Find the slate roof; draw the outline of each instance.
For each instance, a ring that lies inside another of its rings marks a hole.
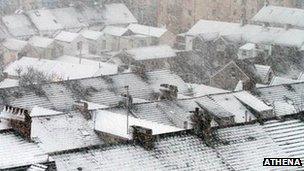
[[[257,96],[262,100],[271,105],[274,105],[275,114],[279,116],[281,116],[298,113],[298,112],[303,110],[304,108],[304,83],[294,83],[290,84],[287,84],[275,86],[266,87],[262,87],[257,89]]]
[[[61,170],[68,170],[81,167],[82,169],[95,170],[101,169],[106,170],[120,169],[127,170],[212,170],[265,170],[277,170],[279,167],[262,167],[262,163],[265,157],[288,157],[288,154],[283,151],[280,146],[273,141],[259,124],[250,125],[219,129],[214,132],[214,137],[213,148],[207,146],[203,140],[189,133],[176,133],[172,135],[167,135],[160,138],[155,141],[155,146],[152,150],[148,151],[137,145],[125,144],[116,145],[112,146],[98,147],[76,151],[67,152],[55,154],[53,157],[57,163],[57,167]]]
[[[33,164],[44,163],[53,160],[47,155],[46,155],[44,151],[38,147],[38,145],[34,143],[30,143],[26,141],[18,135],[11,131],[1,131],[0,134],[0,159],[1,157],[0,164],[0,170],[4,170],[16,167],[25,166],[27,166]]]
[[[304,154],[303,143],[304,135],[303,133],[304,129],[304,125],[303,121],[296,119],[290,119],[292,120],[280,121],[275,120],[267,122],[266,122],[263,128],[269,135],[283,150],[286,153],[291,157],[296,158],[300,158],[303,163],[304,158]]]
[[[84,119],[83,115],[80,113],[73,112],[71,113],[65,113],[67,114],[49,116],[33,117],[32,120],[31,136],[38,144],[42,149],[48,153],[59,151],[72,149],[90,146],[94,145],[103,144],[103,143],[100,139],[95,133],[93,129],[93,123]]]

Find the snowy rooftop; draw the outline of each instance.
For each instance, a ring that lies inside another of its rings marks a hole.
[[[216,21],[208,20],[200,20],[185,34],[191,36],[195,36],[200,35],[209,38],[206,40],[213,40],[221,36],[225,37],[233,41],[237,41],[244,40],[251,43],[258,43],[275,44],[285,46],[289,46],[301,48],[304,42],[304,30],[294,29],[289,29],[287,30],[283,28],[269,27],[266,28],[262,26],[256,25],[248,25],[242,26],[238,23],[232,23]],[[209,35],[212,34],[212,36]]]
[[[72,152],[63,153],[52,156],[56,162],[58,169],[65,171],[66,170],[81,168],[85,170],[137,170],[206,170],[210,171],[223,170],[267,170],[269,169],[278,170],[278,167],[269,167],[266,169],[262,165],[264,158],[271,157],[288,157],[289,155],[283,151],[281,147],[270,138],[260,125],[256,124],[254,125],[240,126],[216,130],[215,135],[218,141],[214,142],[215,148],[208,147],[202,139],[190,134],[181,133],[163,137],[155,141],[155,145],[153,149],[148,151],[137,145],[128,144],[124,145],[121,144],[107,147],[100,147],[93,149],[76,152]],[[227,142],[225,144],[220,142]]]
[[[129,31],[127,30],[129,29],[122,27],[110,26],[106,26],[102,31],[103,34],[106,34],[116,36],[122,36]]]
[[[129,127],[127,127],[127,115],[124,115],[111,112],[102,110],[101,110],[96,113],[95,128],[95,130],[113,135],[127,139],[132,139],[132,132],[130,127],[132,126],[140,126],[145,128],[152,129],[152,134],[155,135],[173,132],[181,131],[182,129],[175,127],[162,124],[142,119],[134,118],[136,117],[130,116],[128,118],[128,125]]]
[[[55,37],[55,40],[59,40],[59,41],[71,43],[72,42],[80,36],[80,34],[76,33],[69,32],[63,31],[62,31]]]
[[[72,149],[84,147],[101,144],[103,143],[95,133],[93,129],[93,124],[89,121],[85,120],[81,113],[71,113],[59,115],[48,116],[36,117],[32,118],[32,123],[31,136],[38,144],[43,150],[49,153],[59,151]]]
[[[31,20],[38,29],[40,31],[55,31],[63,29],[63,28],[62,24],[58,23],[58,22],[56,18],[52,13],[50,10],[44,9],[40,9],[42,10],[32,10],[27,12],[28,15]]]
[[[48,48],[54,41],[54,39],[52,39],[44,37],[36,36],[34,36],[28,41],[31,46],[43,48]]]
[[[124,24],[137,23],[137,20],[125,5],[121,3],[114,3],[112,4],[106,4],[105,7],[104,15],[105,21],[107,25]]]
[[[51,12],[55,17],[58,23],[60,23],[63,27],[63,28],[67,29],[80,28],[84,27],[87,25],[81,20],[83,20],[81,14],[77,12],[77,10],[76,9],[72,7],[67,7],[69,8],[62,8],[50,9]]]
[[[15,70],[20,68],[22,69],[22,73],[26,73],[29,67],[31,67],[35,69],[43,72],[50,75],[53,75],[55,80],[58,79],[64,79],[62,80],[71,79],[77,79],[98,76],[102,74],[106,74],[107,73],[102,70],[106,70],[112,67],[112,66],[105,64],[104,67],[99,67],[97,62],[95,66],[76,63],[71,63],[52,60],[33,58],[27,57],[23,57],[23,58],[8,65],[4,72],[8,73],[8,75],[13,76],[17,76],[18,74]]]
[[[239,48],[242,50],[252,50],[256,49],[256,45],[253,43],[247,43]]]
[[[47,156],[35,143],[30,143],[24,140],[24,139],[17,135],[12,132],[6,131],[8,132],[1,132],[0,135],[0,141],[1,139],[0,148],[0,170],[5,170],[11,168],[30,165],[33,164],[43,163],[48,162],[48,157],[51,161],[52,159]]]
[[[58,111],[57,111],[41,107],[37,106],[34,106],[31,111],[30,116],[33,117],[47,116],[58,115],[63,113]]]
[[[33,26],[26,16],[22,14],[14,14],[12,15],[7,15],[3,17],[2,18],[3,23],[4,23],[8,30],[10,34],[11,34],[16,37],[18,37],[31,36],[36,34],[35,28]]]
[[[213,87],[201,84],[188,84],[189,89],[192,90],[193,94],[194,97],[198,97],[208,95],[222,93],[228,93],[229,91]]]
[[[117,74],[118,70],[118,66],[114,64],[103,62],[92,60],[85,59],[81,59],[81,65],[91,66],[94,67],[98,67],[99,69],[98,73],[95,74],[99,75],[108,75]],[[56,61],[59,61],[72,64],[79,64],[79,60],[80,61],[78,57],[64,55],[56,59]]]
[[[225,94],[211,95],[211,99],[212,99],[225,110],[235,115],[235,122],[238,123],[244,123],[249,121],[247,120],[246,122],[246,116],[247,114],[247,119],[251,118],[251,120],[255,120],[256,118],[252,112],[245,106],[231,93],[227,94]]]
[[[293,26],[300,27],[304,28],[304,20],[303,22],[304,15],[304,11],[303,9],[291,8],[275,6],[267,5],[269,6],[264,6],[252,19],[253,21],[271,23],[280,24],[282,25],[289,24]]]
[[[277,121],[275,120],[266,122],[263,128],[269,135],[283,150],[286,153],[290,156],[297,158],[301,158],[303,163],[303,155],[304,151],[302,147],[303,143],[302,139],[304,138],[303,130],[304,126],[303,122],[301,120],[293,119],[291,120],[281,121]],[[298,170],[303,170],[303,167],[300,169]]]
[[[5,88],[14,87],[19,85],[19,81],[15,79],[11,79],[7,78],[8,79],[4,79],[4,80],[0,82],[0,88]]]
[[[294,114],[304,110],[304,104],[303,106],[304,96],[304,83],[292,83],[288,84],[273,86],[259,88],[257,89],[259,96],[259,98],[267,103],[267,104],[274,105],[275,114],[279,116]]]
[[[10,50],[20,51],[28,45],[28,42],[20,40],[19,40],[12,38],[8,38],[10,39],[7,39],[1,44],[5,47]]]
[[[160,38],[158,37],[160,37],[168,31],[166,28],[161,28],[149,26],[137,24],[130,24],[127,28],[133,32],[133,33],[143,35],[154,37]]]
[[[176,57],[176,53],[175,52],[170,46],[166,45],[161,45],[159,46],[155,46],[145,47],[133,49],[127,51],[128,54],[132,55],[132,57],[136,60],[149,60],[154,59],[169,58]]]
[[[275,85],[290,84],[292,83],[303,82],[304,80],[297,80],[290,78],[276,76],[274,77],[273,78],[270,83],[270,85],[274,86]]]
[[[245,104],[246,104],[258,112],[271,111],[272,111],[273,108],[272,107],[267,105],[263,102],[254,96],[249,93],[245,91],[240,92],[234,93],[234,96],[238,98],[239,100]]]
[[[84,38],[92,40],[98,40],[103,37],[103,33],[98,31],[89,30],[85,30],[81,32],[81,34]]]

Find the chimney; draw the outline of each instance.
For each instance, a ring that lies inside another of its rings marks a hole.
[[[133,139],[134,143],[140,145],[147,150],[149,150],[153,149],[154,145],[154,139],[152,129],[150,129],[138,126],[132,126],[133,132]]]
[[[80,101],[76,101],[74,105],[74,109],[75,109],[81,113],[84,117],[87,121],[88,120],[92,119],[92,115],[88,108],[88,103],[86,102]]]
[[[122,73],[128,69],[129,68],[128,65],[119,65],[118,68],[118,73]]]
[[[178,87],[173,85],[165,84],[161,84],[160,87],[161,87],[160,90],[161,93],[160,98],[162,100],[176,100],[178,96]]]
[[[211,141],[211,123],[213,119],[213,117],[207,113],[200,110],[200,108],[195,108],[195,111],[191,112],[194,114],[191,117],[192,122],[194,131],[198,136],[204,139],[207,145],[210,145]]]
[[[25,109],[11,106],[5,104],[3,112],[4,112],[9,116],[5,119],[9,120],[11,127],[23,137],[30,141],[31,138],[31,124],[32,120],[29,114],[29,111]]]
[[[269,1],[268,0],[264,0],[264,6],[268,7],[267,6],[269,5]]]
[[[133,100],[132,96],[129,92],[129,86],[125,86],[124,89],[125,87],[125,93],[122,94],[123,98],[124,97],[123,101],[124,99],[124,105],[128,110],[129,111],[132,109],[133,105]]]

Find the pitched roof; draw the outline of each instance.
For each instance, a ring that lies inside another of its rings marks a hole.
[[[137,24],[130,24],[127,28],[133,32],[133,33],[138,34],[145,35],[153,37],[158,37],[158,38],[162,36],[162,35],[168,31],[166,28],[162,28],[149,26]]]
[[[55,40],[59,40],[59,41],[71,43],[72,42],[80,36],[80,34],[76,33],[69,32],[63,31],[62,31],[55,37]]]
[[[288,115],[295,114],[299,112],[304,110],[304,97],[303,99],[304,90],[303,92],[304,83],[289,83],[291,84],[279,85],[275,86],[263,87],[257,89],[258,95],[259,98],[267,103],[267,104],[274,105],[275,114],[279,116],[283,116]]]
[[[71,112],[73,113],[69,113],[60,115],[46,116],[36,117],[32,118],[31,136],[38,144],[43,150],[49,153],[59,151],[85,147],[93,145],[104,144],[95,133],[93,129],[93,123],[84,119],[84,117],[79,113]]]
[[[121,3],[114,3],[110,4],[106,4],[104,14],[105,22],[107,25],[124,24],[137,23],[137,20],[125,5]]]
[[[97,40],[101,38],[102,36],[103,38],[103,32],[96,31],[90,30],[85,30],[80,33],[84,38],[92,40]]]
[[[5,47],[10,50],[20,51],[23,50],[24,46],[25,48],[26,46],[28,43],[28,42],[12,38],[8,38],[10,39],[7,39],[1,44]]]
[[[169,58],[176,57],[176,53],[175,52],[170,46],[166,45],[160,45],[158,46],[143,47],[129,50],[127,50],[128,55],[129,54],[133,56],[132,57],[136,60],[149,60],[154,59]]]
[[[44,37],[36,36],[34,36],[28,41],[30,45],[35,47],[46,48],[54,42],[54,39],[52,39]]]
[[[242,102],[247,105],[251,107],[253,109],[259,112],[270,111],[272,111],[273,107],[267,105],[263,102],[261,101],[257,98],[249,93],[245,91],[241,91],[243,92],[239,92],[232,94],[236,97]]]
[[[208,20],[199,20],[189,31],[184,34],[190,36],[204,35],[208,35],[212,34],[214,35],[211,40],[213,40],[219,37],[224,37],[234,42],[239,41],[237,42],[244,41],[254,43],[276,44],[277,45],[295,47],[301,48],[304,42],[304,30],[294,29],[289,29],[287,30],[283,28],[273,27],[268,27],[266,28],[262,26],[256,25],[248,25],[242,26],[238,23],[232,23],[216,21]]]
[[[255,64],[254,66],[256,70],[258,77],[259,75],[261,79],[266,79],[268,75],[271,71],[271,66],[270,66]]]
[[[270,85],[275,85],[288,84],[300,82],[303,82],[303,80],[297,80],[290,78],[281,77],[277,76],[274,76],[270,83]]]
[[[102,110],[101,110],[96,113],[96,117],[94,121],[95,125],[95,130],[105,133],[111,134],[120,137],[127,139],[132,139],[132,134],[129,132],[131,128],[129,130],[127,127],[135,126],[139,126],[150,129],[152,130],[152,134],[155,135],[174,132],[181,131],[182,129],[175,127],[162,124],[155,122],[142,119],[134,118],[136,117],[124,115],[111,112]]]
[[[8,73],[8,75],[13,76],[18,76],[18,72],[15,70],[20,68],[22,71],[21,75],[22,74],[27,72],[29,68],[33,68],[44,73],[50,75],[48,76],[53,76],[54,81],[62,79],[64,80],[71,79],[77,79],[91,77],[98,76],[102,74],[107,74],[106,69],[109,69],[116,66],[114,65],[109,65],[105,64],[100,67],[97,64],[94,66],[87,64],[71,63],[59,61],[54,60],[42,59],[28,57],[24,57],[7,66],[4,72]],[[115,69],[114,67],[113,70]]]
[[[296,27],[304,27],[304,23],[303,19],[304,15],[304,10],[302,9],[292,8],[275,6],[267,5],[269,6],[264,6],[252,19],[253,21],[269,23],[280,24],[282,25],[289,24]]]
[[[80,14],[76,9],[72,7],[67,7],[69,8],[62,8],[50,9],[50,11],[54,16],[56,18],[57,22],[61,24],[63,28],[68,29],[78,28],[82,28],[86,26],[86,25],[83,20],[81,15]]]
[[[102,31],[103,34],[106,34],[116,36],[122,36],[129,31],[127,28],[122,27],[110,26],[106,26]]]
[[[41,9],[39,10],[35,10],[27,11],[27,13],[29,17],[39,31],[56,31],[62,29],[64,29],[63,28],[62,24],[58,23],[58,22],[56,18],[51,12],[50,10],[46,9]]]
[[[261,164],[266,157],[289,157],[278,144],[273,141],[260,125],[256,124],[254,125],[240,126],[215,130],[215,139],[212,143],[214,147],[208,147],[202,139],[190,134],[182,133],[165,136],[157,139],[152,150],[148,151],[137,145],[127,144],[120,144],[112,146],[98,147],[91,149],[86,149],[75,152],[69,152],[57,154],[53,156],[60,170],[67,170],[79,168],[91,170],[96,169],[110,170],[117,169],[121,169],[125,170],[128,165],[127,170],[209,170],[213,171],[218,170],[263,170],[264,168]],[[277,170],[280,167],[271,167],[267,169]]]
[[[24,14],[15,14],[11,15],[7,15],[2,17],[2,20],[9,32],[11,34],[15,37],[18,37],[31,36],[36,34],[35,28]]]
[[[1,157],[0,164],[0,170],[4,170],[16,167],[27,166],[34,164],[45,163],[52,160],[44,151],[39,148],[37,144],[28,142],[16,134],[12,132],[8,131],[5,132],[1,131],[0,136],[1,141],[0,156]]]

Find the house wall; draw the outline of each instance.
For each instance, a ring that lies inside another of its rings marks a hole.
[[[79,55],[80,51],[78,49],[78,43],[81,42],[83,43],[83,48],[81,49],[87,49],[87,45],[84,38],[81,36],[80,36],[72,42],[68,43],[70,42],[64,42],[56,40],[57,43],[61,46],[62,46],[63,50],[63,54],[66,55],[70,55],[75,56]]]
[[[168,31],[166,33],[159,38],[159,44],[166,44],[172,47],[174,47],[174,46],[176,42],[176,37],[172,32]]]

